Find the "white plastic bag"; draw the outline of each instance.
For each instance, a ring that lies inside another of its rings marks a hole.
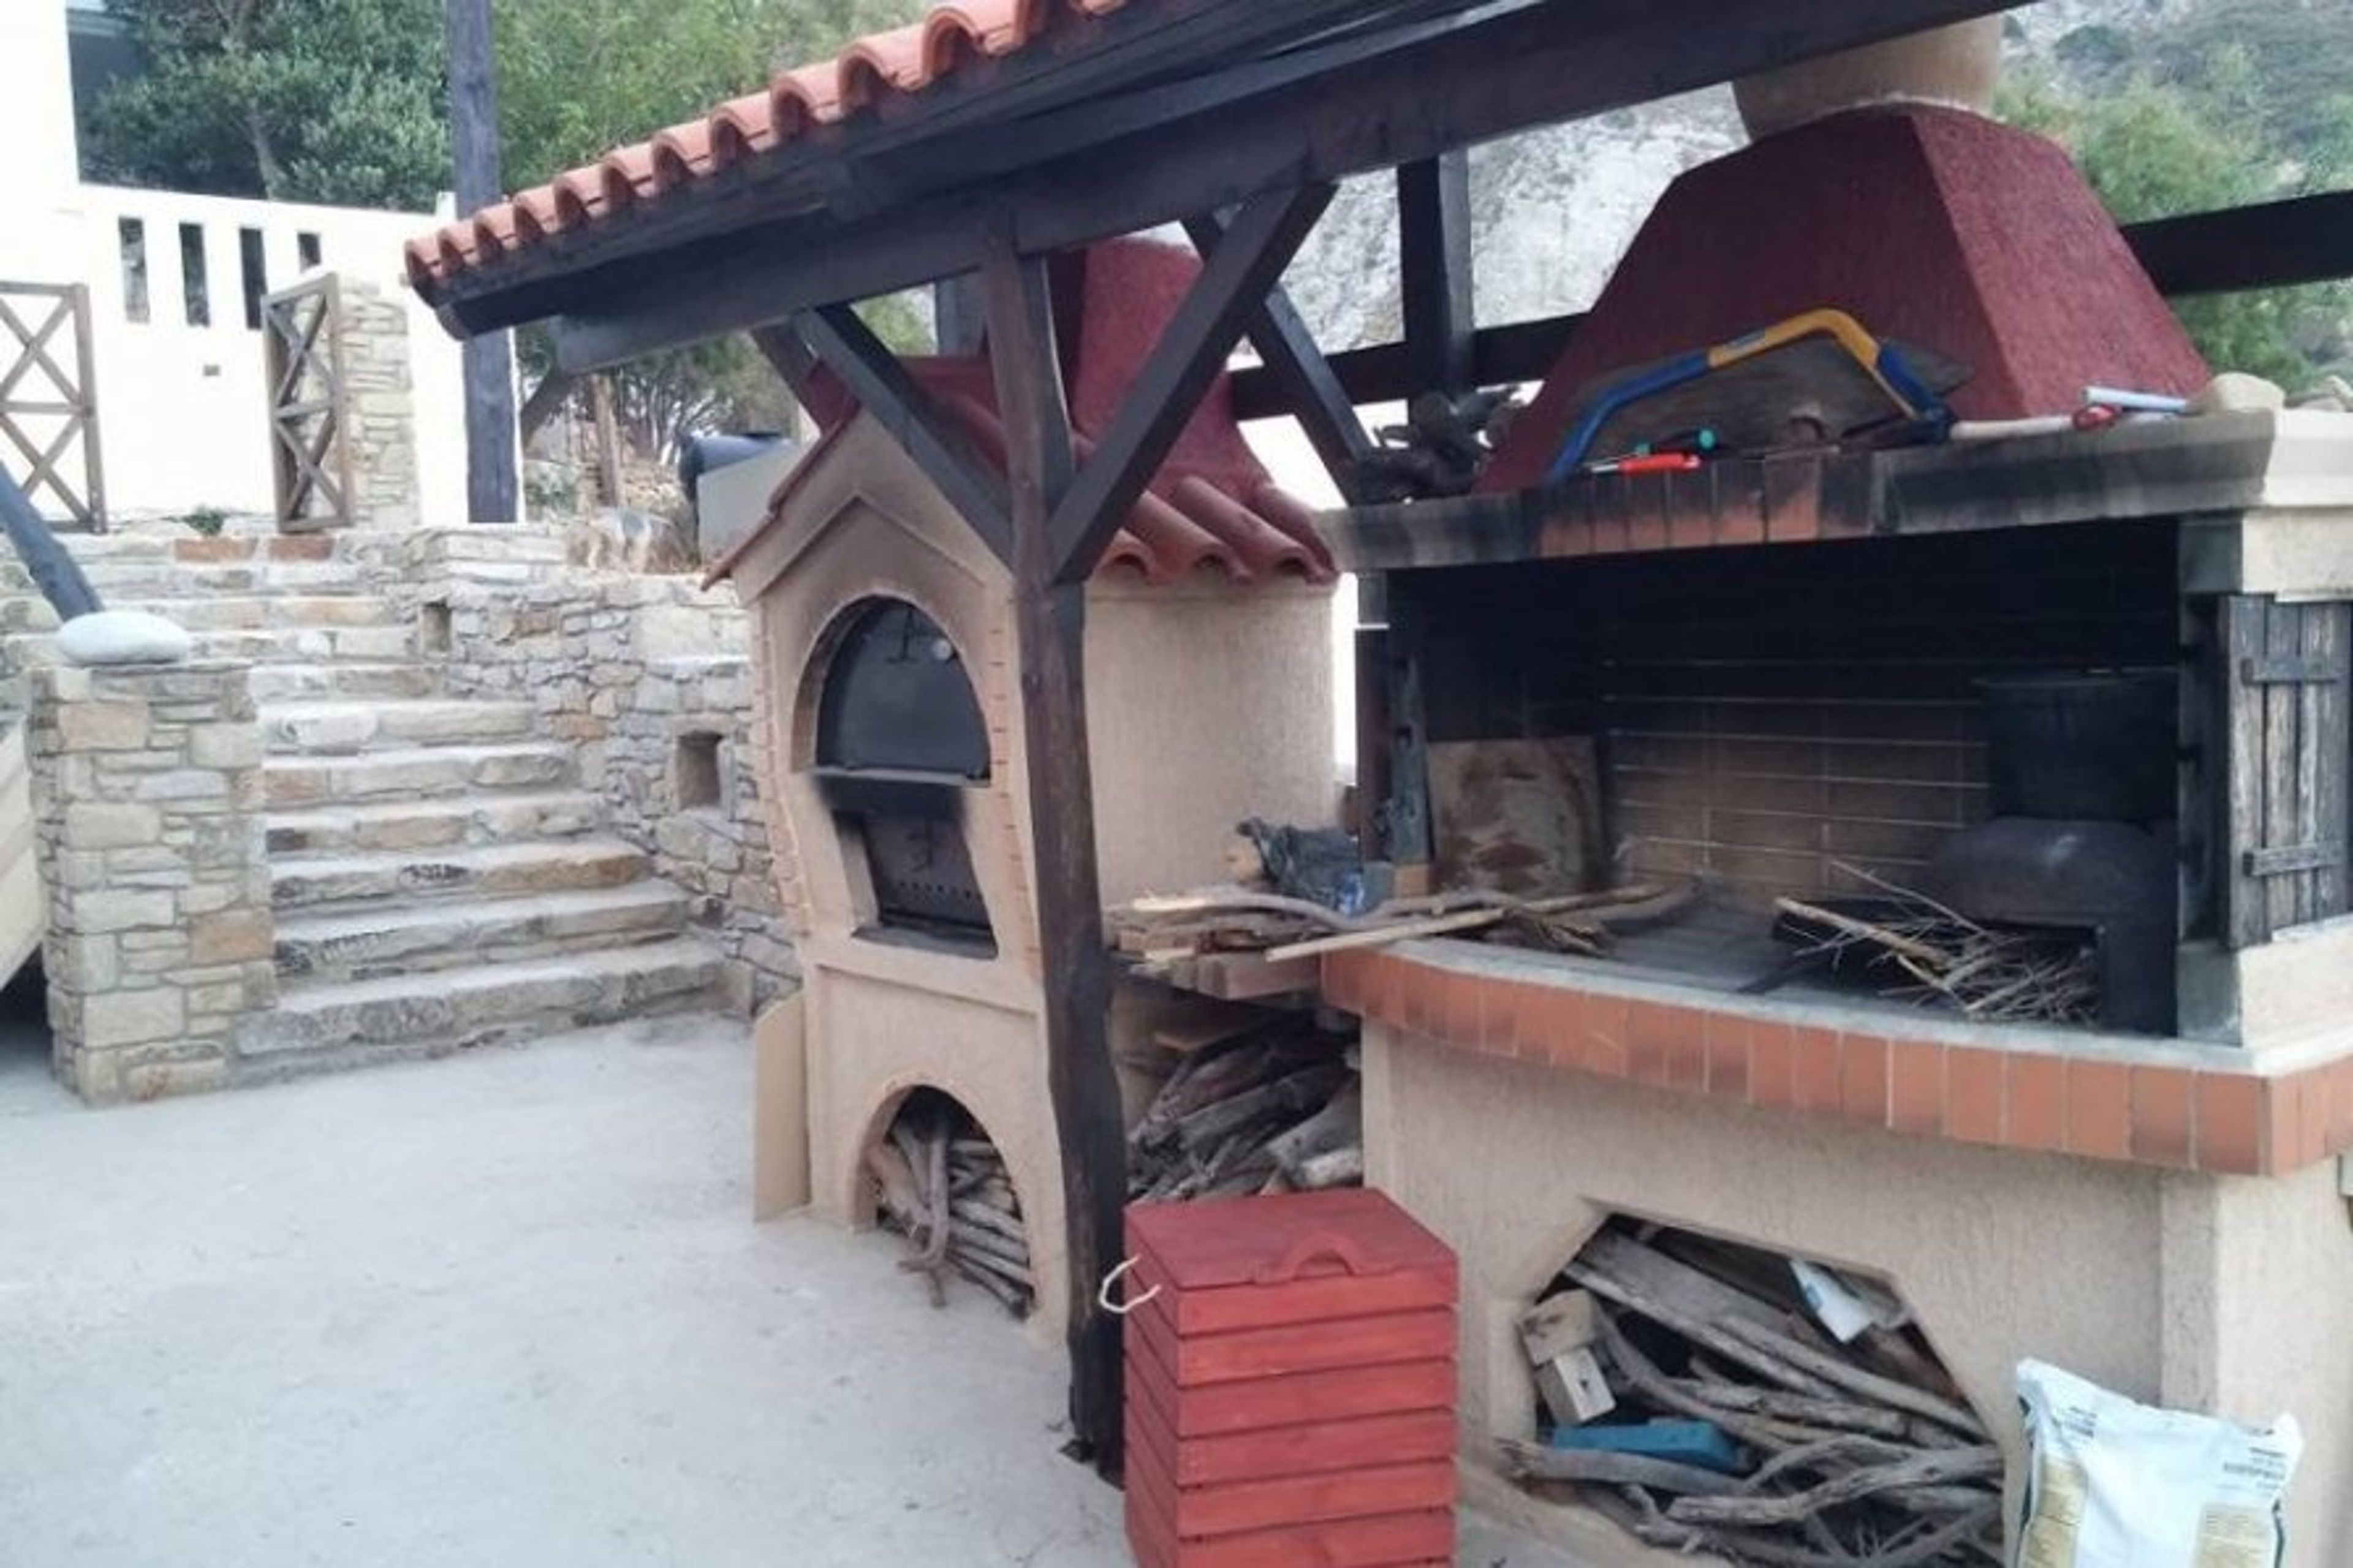
[[[2267,1430],[2253,1430],[2211,1416],[2147,1407],[2054,1367],[2030,1360],[2019,1364],[2017,1382],[2030,1442],[2031,1468],[2017,1568],[2275,1568],[2284,1558],[2281,1502],[2301,1452],[2301,1435],[2293,1416],[2283,1415]]]

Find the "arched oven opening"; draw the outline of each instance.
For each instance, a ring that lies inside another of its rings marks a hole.
[[[966,805],[971,791],[990,778],[990,755],[985,721],[959,650],[930,616],[902,599],[874,598],[850,607],[828,668],[818,713],[814,772],[842,842],[860,918],[859,934],[871,940],[920,942],[980,956],[993,956],[997,947],[965,836]]]
[[[1023,1208],[1008,1164],[981,1124],[955,1098],[933,1088],[918,1088],[907,1093],[879,1122],[862,1158],[882,1227],[902,1237],[908,1252],[901,1268],[925,1276],[934,1305],[945,1306],[950,1280],[957,1280],[995,1299],[1017,1318],[1027,1318],[1037,1297]]]

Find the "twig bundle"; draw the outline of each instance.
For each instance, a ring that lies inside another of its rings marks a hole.
[[[2024,1020],[2089,1023],[2097,1017],[2100,988],[2095,951],[2087,940],[2042,930],[1991,926],[1974,921],[1926,896],[1850,868],[1840,868],[1888,894],[1888,911],[1871,921],[1790,898],[1777,900],[1778,909],[1824,933],[1808,951],[1834,957],[1860,949],[1874,950],[1911,981],[1888,994],[1947,1002],[1972,1018],[1987,1021]]]
[[[1027,1317],[1035,1293],[1019,1202],[1002,1157],[966,1112],[944,1096],[925,1090],[909,1098],[884,1138],[868,1148],[864,1162],[878,1191],[885,1226],[905,1237],[910,1252],[900,1268],[924,1275],[934,1307],[945,1305],[945,1279],[952,1272],[975,1284],[1018,1317]]]

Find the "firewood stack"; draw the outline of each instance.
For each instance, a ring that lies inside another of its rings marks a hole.
[[[1131,1199],[1161,1201],[1361,1185],[1364,1163],[1354,1045],[1294,1016],[1271,1014],[1266,1025],[1184,1056],[1129,1135]]]
[[[945,1305],[945,1279],[952,1273],[970,1281],[1021,1319],[1030,1311],[1035,1289],[1019,1200],[1000,1154],[968,1113],[945,1095],[924,1089],[908,1097],[884,1139],[868,1148],[865,1163],[881,1195],[884,1226],[904,1237],[912,1255],[900,1267],[924,1275],[934,1306]]]
[[[1561,1287],[1522,1320],[1522,1338],[1554,1425],[1539,1442],[1504,1444],[1506,1464],[1534,1491],[1566,1487],[1652,1545],[1776,1568],[1824,1568],[1862,1562],[1885,1568],[2001,1563],[2001,1451],[1895,1301],[1873,1286],[1787,1257],[1669,1230],[1640,1231],[1621,1221],[1600,1233],[1565,1271]]]

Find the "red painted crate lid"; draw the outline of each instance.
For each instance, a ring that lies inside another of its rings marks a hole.
[[[1126,1213],[1131,1251],[1147,1250],[1176,1289],[1186,1291],[1285,1284],[1306,1279],[1337,1276],[1369,1278],[1414,1271],[1453,1270],[1451,1250],[1385,1194],[1368,1188],[1204,1201],[1132,1205]]]

